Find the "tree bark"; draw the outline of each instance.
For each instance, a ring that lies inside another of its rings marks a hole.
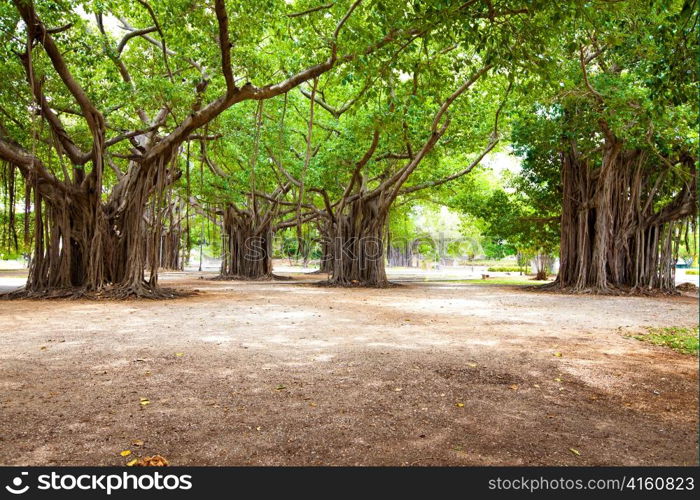
[[[335,285],[350,286],[385,287],[389,285],[385,270],[384,247],[383,238],[387,219],[386,210],[382,209],[381,200],[377,197],[366,200],[361,197],[348,204],[346,213],[338,213],[335,217],[331,234],[333,258],[331,275],[328,282]]]
[[[224,250],[222,256],[221,272],[217,279],[226,279],[255,280],[272,278],[272,234],[270,220],[260,220],[246,211],[239,210],[229,204],[225,210],[222,231]]]
[[[605,143],[601,166],[597,168],[579,155],[574,142],[562,155],[562,176],[563,198],[561,225],[560,270],[554,286],[576,292],[608,293],[661,291],[675,293],[675,265],[682,221],[696,214],[695,171],[695,160],[686,155],[681,162],[688,175],[686,182],[661,209],[657,206],[661,200],[660,187],[664,180],[664,169],[657,167],[649,170],[649,158],[644,150],[626,150],[618,139],[608,139]]]

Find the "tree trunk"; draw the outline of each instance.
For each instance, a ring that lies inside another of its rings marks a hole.
[[[391,267],[413,267],[413,244],[414,242],[408,239],[397,240],[391,240],[390,238],[391,232],[388,233],[387,254],[388,265]]]
[[[672,201],[661,208],[655,206],[660,200],[659,187],[664,175],[661,168],[649,169],[647,164],[647,153],[640,150],[624,150],[620,141],[606,140],[601,166],[596,169],[579,157],[574,144],[563,154],[562,175],[563,199],[561,224],[560,269],[555,286],[576,292],[613,293],[622,291],[641,292],[655,291],[675,292],[675,266],[681,221],[695,213],[695,164],[693,159],[685,159],[692,180],[676,193]]]
[[[332,271],[328,281],[332,284],[346,286],[352,286],[385,287],[389,285],[385,270],[383,237],[387,218],[386,214],[377,197],[367,200],[360,197],[349,204],[347,213],[338,213],[335,218],[331,234],[333,247]]]
[[[183,232],[180,217],[180,200],[176,198],[177,199],[169,201],[163,214],[156,210],[148,210],[149,220],[148,233],[145,238],[146,246],[146,254],[156,253],[159,264],[159,268],[169,270],[181,270],[183,265],[181,242],[183,236]],[[148,235],[156,235],[159,231],[159,238],[149,238]],[[161,225],[162,230],[158,231],[157,225]]]
[[[549,275],[550,270],[553,263],[553,259],[549,254],[539,253],[535,258],[535,263],[536,273],[535,280],[543,281],[547,279]]]
[[[269,222],[261,223],[260,219],[246,211],[237,210],[234,206],[229,205],[225,208],[222,234],[223,244],[221,271],[217,279],[238,279],[245,280],[268,279],[272,278],[272,237],[271,226]]]
[[[160,212],[163,202],[163,197],[167,188],[177,177],[175,165],[170,169],[167,168],[168,161],[161,157],[156,165],[148,166],[144,164],[131,171],[114,187],[106,210],[109,219],[110,233],[110,246],[113,250],[107,261],[112,288],[109,293],[114,297],[121,298],[132,296],[150,298],[165,298],[174,296],[174,292],[158,288],[158,272],[161,262],[159,250],[163,227],[163,221],[158,217],[156,223],[148,225],[146,221],[147,207],[152,213]],[[149,200],[153,203],[148,208]]]
[[[333,224],[325,219],[320,221],[317,227],[320,235],[321,256],[319,266],[319,273],[331,274],[333,269],[333,251],[332,232]]]
[[[108,277],[104,272],[104,253],[108,247],[105,243],[107,228],[103,217],[95,217],[95,204],[101,210],[95,196],[78,189],[73,190],[70,195],[65,196],[56,189],[50,191],[45,185],[41,190],[36,185],[32,187],[34,211],[34,245],[27,282],[20,295],[33,296],[54,296],[71,295],[100,290],[107,283]]]

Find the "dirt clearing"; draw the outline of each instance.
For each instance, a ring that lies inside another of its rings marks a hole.
[[[698,359],[625,337],[648,326],[694,326],[698,317],[697,299],[686,297],[660,298],[575,296],[534,293],[515,287],[441,283],[418,283],[377,290],[317,287],[307,282],[217,282],[197,279],[198,273],[164,275],[162,285],[200,289],[198,296],[165,301],[0,301],[0,462],[4,465],[121,465],[138,456],[161,454],[173,465],[686,465],[697,463]]]

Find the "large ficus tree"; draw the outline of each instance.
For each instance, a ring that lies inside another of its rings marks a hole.
[[[613,6],[586,4],[574,6],[573,23],[560,23],[567,32],[549,47],[551,67],[543,73],[544,78],[530,115],[520,120],[517,142],[531,169],[543,179],[551,179],[551,164],[556,164],[561,171],[559,181],[549,185],[560,192],[561,213],[560,272],[554,287],[578,292],[606,293],[624,291],[675,291],[675,264],[680,246],[697,211],[697,66],[692,62],[697,52],[697,9],[694,1],[644,3],[622,2]]]
[[[38,295],[103,291],[108,284],[114,296],[160,296],[157,286],[158,256],[146,254],[145,238],[144,213],[149,203],[160,204],[164,190],[180,176],[179,162],[183,144],[194,139],[197,131],[232,106],[245,101],[270,99],[357,57],[366,55],[405,35],[400,23],[385,32],[363,25],[344,31],[362,1],[336,3],[309,20],[317,11],[293,11],[286,2],[271,2],[262,10],[259,2],[236,2],[236,22],[231,24],[224,0],[216,0],[202,8],[190,2],[75,2],[70,5],[51,1],[16,0],[1,7],[2,57],[0,156],[6,168],[19,171],[24,181],[26,204],[33,217],[33,250],[28,282],[21,294]],[[345,31],[357,34],[344,38]]]
[[[526,45],[537,46],[541,30],[533,29],[541,20],[537,7],[513,4],[493,6],[488,2],[468,2],[454,6],[442,25],[417,33],[413,39],[364,72],[322,77],[317,86],[301,85],[300,92],[317,106],[314,120],[301,121],[290,137],[297,141],[296,147],[289,145],[279,153],[275,161],[284,175],[307,196],[299,203],[309,214],[318,213],[330,284],[343,286],[387,286],[384,249],[389,212],[396,201],[445,184],[467,174],[498,144],[500,137],[499,122],[517,71],[521,70]],[[309,155],[294,154],[305,150]]]

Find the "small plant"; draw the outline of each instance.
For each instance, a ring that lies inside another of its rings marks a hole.
[[[684,354],[698,355],[698,338],[699,328],[697,327],[663,327],[657,328],[651,327],[647,328],[647,333],[633,336],[633,338],[643,341],[651,343],[655,345],[666,346]]]

